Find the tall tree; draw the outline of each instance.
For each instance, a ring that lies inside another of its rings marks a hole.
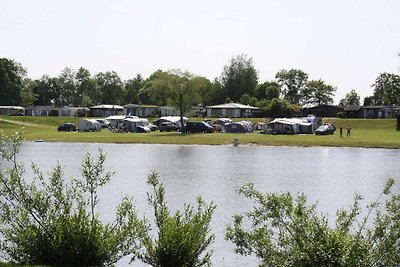
[[[179,70],[173,70],[169,72],[169,78],[166,85],[167,95],[168,102],[174,106],[179,110],[180,119],[182,127],[184,125],[183,118],[184,114],[189,111],[194,103],[196,98],[198,97],[197,93],[198,85],[195,80],[193,75],[188,72],[183,72]]]
[[[382,73],[376,78],[374,86],[373,84],[374,90],[374,101],[376,105],[396,105],[400,104],[400,76],[398,75],[387,73]]]
[[[38,80],[37,81],[37,87],[34,88],[33,91],[37,96],[37,100],[33,103],[36,105],[57,105],[58,102],[59,104],[60,91],[61,91],[59,83],[58,78],[54,77],[49,77],[48,75],[44,75]]]
[[[145,104],[152,104],[162,106],[167,104],[167,100],[165,86],[167,78],[169,75],[168,73],[161,70],[157,70],[150,75],[145,81],[141,89],[139,90],[138,95],[140,103]]]
[[[345,95],[345,98],[340,101],[339,105],[344,106],[355,106],[360,105],[360,97],[354,89],[353,88],[350,92]]]
[[[215,96],[216,94],[215,89],[216,89],[214,85],[210,80],[205,77],[195,76],[194,78],[193,76],[193,81],[194,87],[197,92],[196,92],[199,97],[198,102],[205,106],[213,104],[214,102]]]
[[[75,76],[76,74],[74,70],[68,67],[67,67],[62,70],[60,76],[59,74],[58,80],[60,88],[60,95],[58,100],[56,104],[58,106],[77,106],[79,101],[79,98],[77,92],[77,87],[75,81]]]
[[[137,103],[139,102],[139,98],[138,96],[139,90],[143,87],[144,83],[144,80],[141,74],[137,74],[135,78],[127,80],[124,85],[125,87],[125,91],[124,102],[125,104],[132,103]]]
[[[80,67],[76,73],[75,76],[76,90],[77,94],[76,99],[78,106],[83,106],[88,107],[101,102],[101,95],[99,89],[97,85],[97,80],[91,76],[90,72],[86,68]]]
[[[122,104],[124,94],[125,90],[121,79],[118,74],[114,71],[109,71],[104,73],[100,72],[97,76],[97,83],[98,83],[101,94],[101,101],[104,105],[106,103],[115,104]]]
[[[308,96],[307,91],[307,87],[306,87],[308,79],[308,74],[300,70],[292,69],[290,70],[282,70],[277,73],[275,77],[278,83],[281,87],[283,96],[285,100],[289,101],[289,103],[299,105],[304,104]]]
[[[278,83],[274,81],[267,81],[261,84],[260,84],[256,87],[256,91],[255,96],[260,100],[264,99],[268,101],[270,101],[275,98],[279,98],[281,93],[281,89]]]
[[[21,93],[23,86],[23,80],[26,74],[26,70],[22,66],[21,64],[16,62],[13,60],[5,58],[0,58],[0,105],[21,105],[22,100],[21,97]]]
[[[333,103],[333,99],[334,93],[337,89],[331,85],[327,84],[326,83],[320,79],[318,80],[312,80],[307,83],[306,88],[307,86],[307,91],[308,99],[304,99],[303,103],[319,105],[325,104],[329,104]]]
[[[220,78],[221,83],[226,93],[227,94],[225,98],[229,98],[233,101],[239,101],[242,95],[246,93],[250,95],[250,96],[254,96],[255,89],[258,84],[258,74],[256,70],[253,65],[253,59],[248,57],[242,54],[232,58],[229,65],[225,66]]]
[[[36,81],[29,78],[25,78],[23,81],[23,87],[21,93],[21,105],[25,107],[32,106],[35,101],[37,100],[37,96],[34,92],[33,90],[38,86]]]

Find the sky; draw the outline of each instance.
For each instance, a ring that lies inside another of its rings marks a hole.
[[[37,79],[43,75],[58,76],[64,68],[69,67],[76,70],[80,67],[86,67],[92,74],[108,71],[116,71],[124,81],[140,74],[145,78],[157,70],[181,69],[213,80],[222,74],[224,66],[228,65],[233,57],[243,54],[253,59],[254,68],[258,71],[259,83],[274,80],[275,74],[282,69],[300,69],[307,73],[311,81],[320,79],[336,87],[335,104],[354,88],[362,99],[373,94],[372,84],[381,72],[400,74],[400,0],[392,0],[217,0],[43,0],[0,0],[0,58],[9,58],[21,63],[28,71],[27,77]]]

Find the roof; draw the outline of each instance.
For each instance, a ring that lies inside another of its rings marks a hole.
[[[215,109],[259,109],[261,108],[251,106],[249,105],[245,105],[238,103],[227,103],[223,104],[211,106],[207,106],[206,108]]]
[[[123,110],[123,107],[119,105],[103,104],[102,105],[98,105],[90,107],[90,109],[119,109]]]
[[[358,106],[346,106],[344,109],[344,111],[357,111],[361,109],[361,106],[357,105]]]
[[[85,110],[89,110],[89,108],[85,107],[63,107],[59,109],[62,110],[79,110],[83,109]]]
[[[298,124],[301,125],[309,125],[313,124],[304,119],[294,118],[277,118],[272,121],[268,123],[270,124],[274,124],[276,123],[292,125]]]
[[[134,104],[130,103],[132,104],[127,104],[122,107],[127,108],[158,108],[158,106],[154,105],[146,105]]]
[[[119,115],[114,115],[110,116],[104,119],[111,120],[122,120],[128,118],[136,118],[134,119],[138,118],[137,116],[133,116]]]
[[[307,108],[310,109],[326,108],[333,108],[342,109],[345,107],[338,105],[333,105],[325,104],[321,104],[323,105],[318,105],[311,107]]]
[[[15,111],[15,109],[19,110],[23,110],[25,108],[21,106],[0,106],[0,109],[14,109]]]

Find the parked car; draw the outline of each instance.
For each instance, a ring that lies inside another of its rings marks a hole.
[[[331,124],[325,124],[327,125],[322,125],[318,127],[315,131],[315,135],[326,135],[330,134],[333,135],[335,131],[336,128]]]
[[[159,128],[160,132],[166,131],[168,132],[173,131],[177,131],[179,128],[175,123],[171,122],[162,122],[158,128]]]
[[[65,124],[58,126],[57,130],[60,132],[61,131],[69,132],[70,131],[75,131],[77,130],[77,126],[73,123],[65,123]]]
[[[205,122],[188,122],[184,128],[186,132],[192,133],[199,132],[212,133],[214,128]]]

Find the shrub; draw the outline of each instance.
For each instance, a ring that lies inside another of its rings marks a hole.
[[[195,210],[189,205],[185,203],[183,212],[178,211],[173,215],[171,215],[165,200],[165,189],[158,179],[158,175],[155,171],[148,175],[148,184],[153,187],[153,194],[148,194],[148,202],[153,207],[158,236],[155,240],[151,237],[149,231],[139,239],[143,250],[135,254],[132,260],[139,259],[144,262],[153,266],[164,267],[182,267],[211,266],[210,262],[211,252],[205,252],[207,248],[214,240],[214,235],[210,233],[209,225],[215,206],[213,203],[206,205],[204,201],[199,197],[197,199],[197,209]]]
[[[391,194],[390,189],[394,181],[390,179],[384,189],[381,196],[367,207],[366,216],[360,220],[359,217],[362,211],[360,206],[361,196],[356,194],[353,205],[348,210],[342,209],[337,212],[336,227],[330,227],[326,216],[316,213],[316,204],[308,205],[305,195],[298,195],[295,199],[290,193],[262,193],[254,189],[253,184],[247,184],[239,189],[239,193],[255,201],[256,206],[244,216],[235,214],[233,224],[227,227],[226,238],[235,244],[237,253],[244,255],[254,255],[261,259],[261,266],[296,266],[301,267],[312,266],[316,267],[343,266],[353,267],[358,266],[389,266],[398,267],[400,263],[400,196]],[[383,210],[379,201],[384,194],[387,198]],[[251,229],[246,229],[243,225],[245,216],[250,223]],[[374,219],[369,218],[375,213]]]
[[[104,169],[105,154],[100,151],[98,158],[94,159],[88,154],[83,158],[82,169],[83,179],[66,182],[60,164],[56,166],[50,175],[49,179],[45,179],[43,175],[36,166],[32,166],[35,176],[27,182],[24,178],[24,168],[16,159],[22,140],[22,136],[18,133],[10,137],[0,136],[1,145],[0,152],[1,164],[11,164],[10,168],[0,171],[0,221],[1,247],[6,259],[12,262],[25,264],[48,265],[101,266],[114,264],[122,257],[138,249],[135,241],[138,235],[145,231],[145,223],[138,219],[132,199],[124,198],[117,210],[116,219],[113,223],[105,224],[99,220],[96,208],[99,201],[97,193],[97,189],[109,182],[112,174]]]

